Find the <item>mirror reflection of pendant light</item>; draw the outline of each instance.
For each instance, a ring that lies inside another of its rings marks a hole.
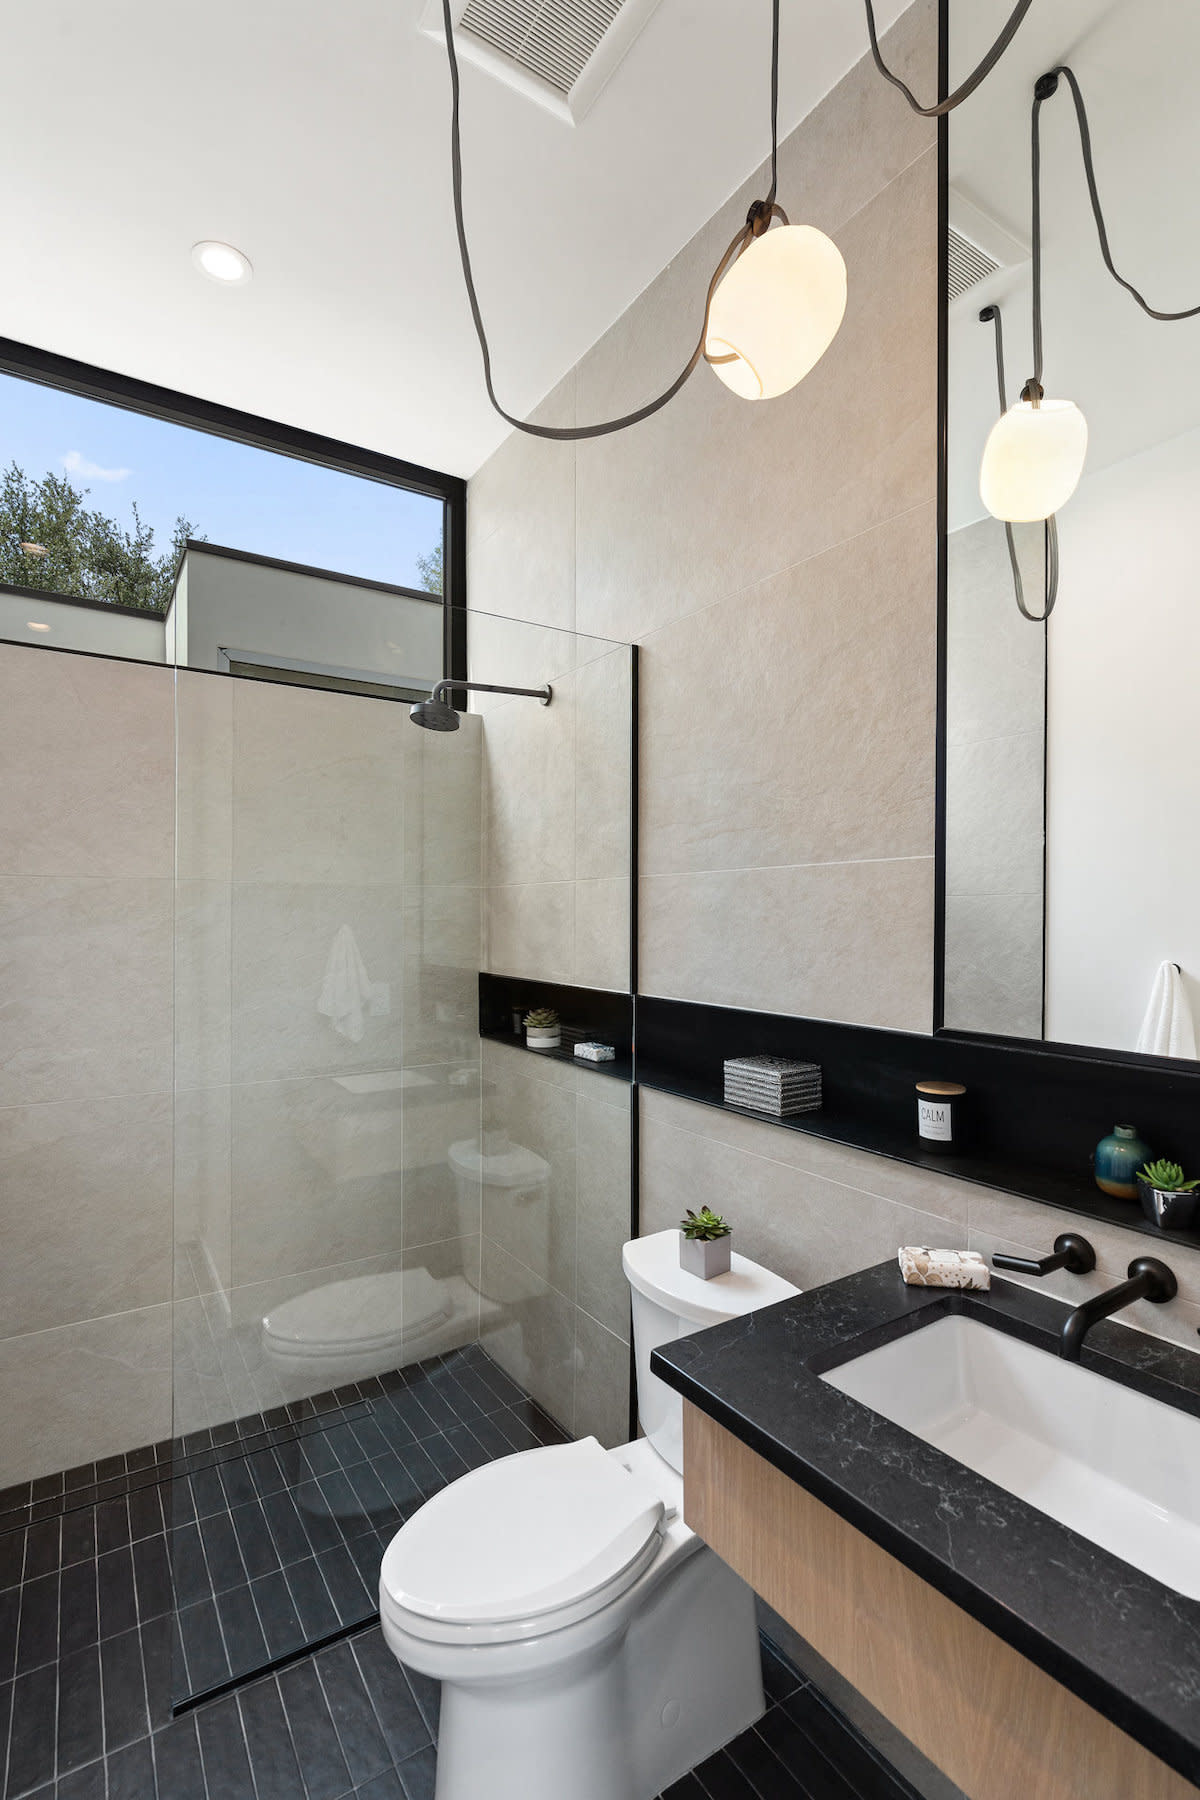
[[[1046,399],[1042,383],[1043,364],[1040,109],[1056,93],[1064,77],[1073,97],[1090,203],[1103,260],[1108,271],[1152,320],[1173,322],[1200,316],[1200,305],[1170,313],[1153,309],[1132,283],[1118,273],[1113,262],[1097,184],[1089,123],[1079,83],[1070,67],[1061,65],[1037,78],[1032,109],[1032,299],[1034,373],[1015,406],[1003,414],[989,433],[981,464],[980,495],[989,512],[1007,522],[1049,520],[1070,499],[1083,473],[1088,439],[1086,420],[1071,400]]]
[[[1057,598],[1059,579],[1059,559],[1057,522],[1053,512],[1049,516],[1039,515],[1043,518],[1044,587],[1043,608],[1040,614],[1032,612],[1026,603],[1023,577],[1011,519],[1005,517],[1005,534],[1016,603],[1021,615],[1032,623],[1043,623],[1050,618]],[[1000,419],[989,437],[989,448],[999,427],[1011,420],[1017,409],[1007,410],[1002,318],[999,304],[993,303],[983,308],[979,315],[980,322],[993,324]],[[996,463],[1003,465],[1003,453],[996,458]],[[1023,399],[1017,406],[1033,405]],[[989,466],[985,450],[985,469]]]

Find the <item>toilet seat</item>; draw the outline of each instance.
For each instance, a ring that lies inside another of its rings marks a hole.
[[[504,1643],[557,1630],[603,1609],[630,1587],[660,1552],[666,1507],[654,1485],[590,1439],[523,1453],[482,1466],[433,1497],[403,1526],[385,1552],[381,1572],[381,1608],[410,1635],[434,1642]]]
[[[280,1304],[262,1320],[263,1345],[282,1359],[297,1360],[366,1355],[424,1337],[448,1317],[453,1308],[444,1286],[422,1264],[410,1269],[357,1277],[323,1284]]]

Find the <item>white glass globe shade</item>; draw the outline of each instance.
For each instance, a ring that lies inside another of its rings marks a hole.
[[[998,519],[1013,522],[1042,521],[1057,512],[1073,494],[1083,471],[1089,435],[1085,418],[1073,401],[1043,398],[1038,407],[1025,400],[1018,401],[994,425],[987,440],[981,465],[980,494],[986,509]]]
[[[834,338],[844,317],[847,295],[846,264],[831,238],[812,226],[780,226],[751,241],[719,284],[710,306],[706,350],[710,356],[733,356],[735,360],[711,365],[724,383],[744,399],[772,398],[790,390],[812,369]]]

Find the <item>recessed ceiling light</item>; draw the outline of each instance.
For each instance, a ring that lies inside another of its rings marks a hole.
[[[27,628],[36,632],[48,632],[52,629],[49,624],[43,622],[33,621],[27,621]]]
[[[194,266],[208,278],[223,285],[237,285],[246,283],[251,279],[253,271],[249,259],[235,247],[219,241],[204,240],[194,245],[191,253]]]

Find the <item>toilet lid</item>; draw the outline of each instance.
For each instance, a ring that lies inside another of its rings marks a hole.
[[[275,1307],[263,1320],[264,1337],[294,1353],[319,1353],[350,1346],[366,1350],[426,1333],[449,1315],[452,1307],[444,1286],[422,1265],[410,1269],[359,1277],[323,1284]]]
[[[419,1616],[447,1624],[482,1625],[530,1618],[559,1610],[613,1584],[626,1568],[638,1573],[640,1556],[660,1530],[665,1503],[645,1479],[629,1471],[591,1437],[578,1442],[525,1452],[487,1464],[456,1481],[425,1504],[399,1531],[384,1556],[380,1579],[394,1603]]]

